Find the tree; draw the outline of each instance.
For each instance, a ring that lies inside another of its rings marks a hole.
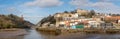
[[[68,11],[64,11],[64,13],[70,13]]]
[[[109,15],[112,15],[110,12]]]
[[[116,14],[116,16],[120,16],[120,14]]]
[[[90,15],[95,15],[95,11],[93,10],[91,10],[90,13]]]
[[[72,14],[73,12],[73,14],[78,12],[74,11],[71,11]]]
[[[9,14],[8,17],[15,19],[19,19],[21,18],[13,14]]]
[[[95,15],[95,11],[93,10],[92,9],[88,15],[90,17],[91,17]]]
[[[0,19],[0,27],[1,29],[8,28],[26,28],[26,26],[30,27],[34,25],[35,24],[33,24],[29,22],[24,20],[23,22],[20,22],[20,17],[17,16],[12,14],[8,14],[10,15],[6,15],[2,16],[1,14]],[[24,23],[25,23],[25,24],[24,25]]]

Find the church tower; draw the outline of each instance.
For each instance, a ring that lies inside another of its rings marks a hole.
[[[20,20],[22,23],[24,20],[24,18],[22,14]]]

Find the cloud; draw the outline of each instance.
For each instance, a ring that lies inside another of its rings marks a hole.
[[[107,2],[116,2],[120,1],[120,0],[100,0],[98,1]]]
[[[17,8],[13,7],[4,7],[0,9],[0,13],[5,14],[15,14],[16,15],[21,13]]]
[[[50,7],[59,6],[63,4],[63,2],[59,0],[33,0],[35,1],[25,3],[24,5],[27,6],[31,6],[44,7]]]
[[[120,6],[114,4],[115,0],[113,1],[114,0],[100,0],[96,2],[93,2],[89,0],[83,0],[85,1],[81,0],[73,0],[69,2],[71,3],[70,4],[80,8],[81,8],[85,7],[83,8],[89,7],[94,9],[98,11],[99,12],[104,11],[106,13],[119,13],[120,11]],[[116,0],[116,1],[120,1],[118,0]]]
[[[116,9],[120,7],[110,2],[97,2],[92,4],[91,3],[91,7],[99,8],[104,9],[110,9],[115,8]]]
[[[72,0],[71,2],[70,0],[70,4],[80,7],[86,6],[90,6],[92,3],[88,1],[90,0]]]

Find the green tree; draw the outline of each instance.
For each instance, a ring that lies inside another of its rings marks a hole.
[[[91,17],[95,15],[95,11],[93,10],[92,9],[88,15],[90,17]]]
[[[72,14],[73,12],[73,14],[78,12],[74,11],[71,11]]]
[[[95,11],[93,10],[91,10],[90,13],[90,15],[95,15]]]
[[[3,15],[5,16],[1,15],[0,16],[0,28],[3,28],[1,29],[6,28],[25,28],[26,26],[29,27],[33,25],[35,25],[29,22],[24,20],[23,22],[20,21],[20,17],[17,16],[12,14],[8,14],[10,15]],[[24,23],[25,23],[25,24],[24,25]]]
[[[64,13],[70,13],[68,11],[64,11]]]

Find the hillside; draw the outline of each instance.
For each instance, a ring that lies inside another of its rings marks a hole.
[[[30,23],[30,22],[25,20],[21,20],[21,17],[15,16],[17,15],[10,14],[8,15],[0,15],[0,27],[1,29],[8,28],[29,28],[35,24]]]
[[[85,10],[81,9],[77,9],[73,11],[68,11],[60,12],[59,14],[59,12],[55,14],[47,16],[47,17],[41,19],[41,21],[38,21],[40,22],[36,25],[40,26],[44,25],[45,27],[47,25],[48,26],[52,24],[53,25],[57,25],[56,22],[56,21],[60,20],[59,21],[63,21],[65,19],[69,19],[74,18],[72,19],[77,18],[95,18],[93,17],[100,18],[101,20],[101,16],[105,16],[103,17],[108,16],[120,16],[120,14],[111,14],[113,13],[105,14],[96,12],[93,10]],[[109,20],[102,20],[106,22],[111,22],[113,20],[106,18]],[[114,18],[113,21],[115,21]],[[58,16],[58,17],[57,18],[57,16]],[[54,19],[54,17],[55,17],[55,18]],[[117,19],[118,19],[118,18],[117,17]],[[59,22],[59,23],[60,23],[61,22]]]
[[[94,10],[90,10],[90,11],[79,9],[77,9],[73,11],[65,11],[61,13],[57,13],[52,15],[50,15],[46,17],[41,19],[41,21],[38,21],[40,22],[36,25],[41,26],[46,23],[53,24],[55,25],[56,23],[56,18],[54,18],[55,15],[60,14],[64,16],[62,17],[67,17],[63,14],[69,15],[70,14],[76,14],[76,13],[80,15],[78,16],[83,16],[89,18],[90,18],[95,15],[95,11]]]
[[[49,15],[49,16],[42,19],[40,20],[42,21],[38,21],[40,22],[36,25],[40,25],[40,26],[45,23],[48,22],[50,22],[50,24],[55,24],[56,22],[55,18],[54,17],[54,16]]]

